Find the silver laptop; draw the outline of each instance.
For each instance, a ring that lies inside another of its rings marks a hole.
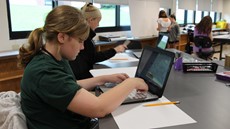
[[[153,48],[148,46],[143,49],[143,50],[136,72],[135,77],[139,77],[143,79],[148,85],[149,91],[144,93],[142,92],[138,92],[135,90],[127,97],[123,103],[124,104],[134,103],[155,100],[161,97],[162,97],[165,88],[171,69],[174,59],[175,54],[172,52],[167,51],[159,48]],[[100,91],[104,92],[108,91],[113,86],[109,85],[111,86],[100,86]]]

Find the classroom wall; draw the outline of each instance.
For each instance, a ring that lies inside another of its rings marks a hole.
[[[6,0],[0,0],[0,52],[5,51],[17,50],[22,43],[26,42],[26,39],[14,40],[9,40],[8,22],[7,17],[7,13]]]

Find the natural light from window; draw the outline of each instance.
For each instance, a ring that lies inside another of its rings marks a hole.
[[[52,11],[52,2],[47,0],[9,0],[10,6],[10,11],[11,25],[12,31],[30,31],[36,28],[42,27],[44,25],[44,21],[46,16],[51,9]],[[19,14],[23,14],[24,15],[19,15]]]

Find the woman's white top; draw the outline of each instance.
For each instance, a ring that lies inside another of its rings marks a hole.
[[[167,18],[169,20],[165,21],[167,20],[163,20],[166,18],[159,18],[157,21],[161,26],[161,27],[159,31],[160,32],[167,32],[168,30],[168,28],[171,24],[171,22],[169,18]]]

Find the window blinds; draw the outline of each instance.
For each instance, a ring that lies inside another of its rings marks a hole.
[[[113,4],[120,5],[128,5],[128,0],[93,0],[94,3],[109,4]]]
[[[160,7],[163,8],[171,9],[173,6],[173,0],[160,0]]]
[[[196,0],[178,0],[178,7],[179,9],[192,10],[196,10]]]
[[[198,0],[198,10],[201,11],[211,11],[211,0]],[[220,0],[218,0],[218,1],[219,1]]]
[[[212,0],[212,11],[218,12],[222,12],[223,10],[223,0]]]

